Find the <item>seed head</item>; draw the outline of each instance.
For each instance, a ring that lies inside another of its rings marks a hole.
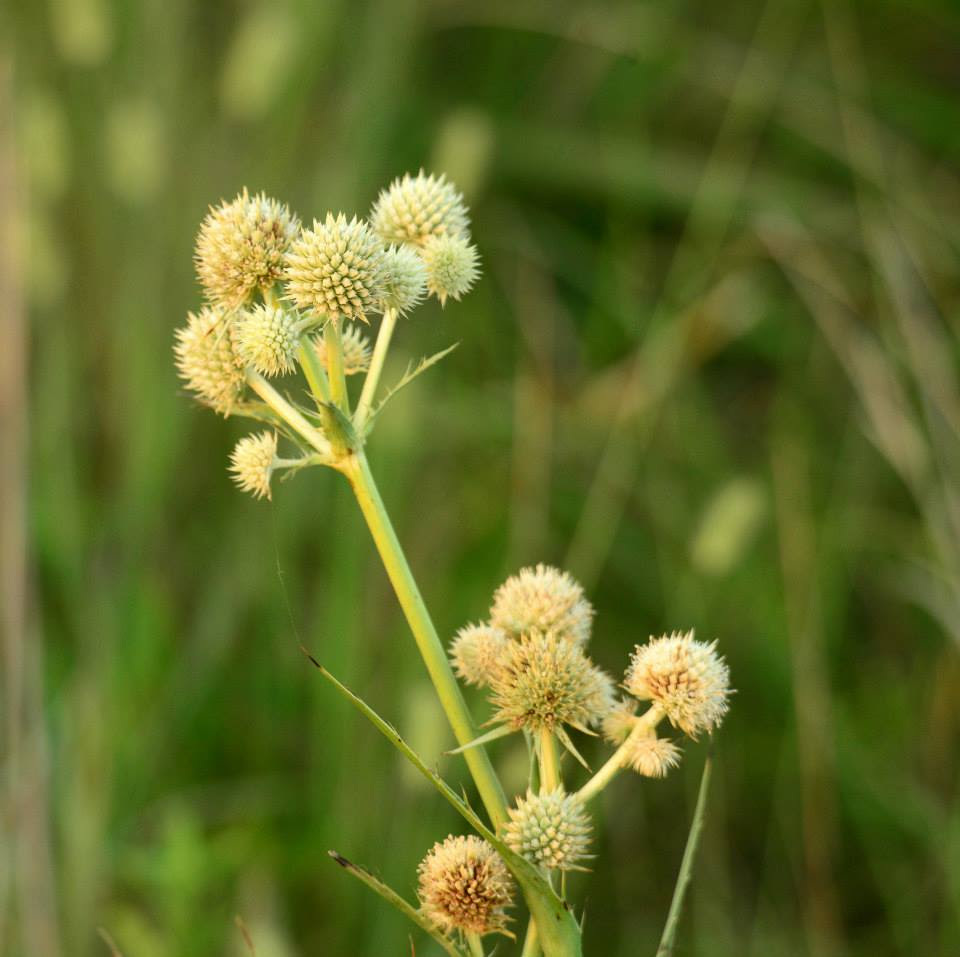
[[[235,322],[236,338],[236,351],[243,364],[251,365],[261,374],[270,377],[291,372],[295,369],[295,358],[299,343],[298,318],[281,308],[260,304],[239,314]]]
[[[381,192],[371,212],[370,220],[375,231],[385,243],[405,243],[421,245],[432,236],[467,236],[469,224],[468,213],[461,194],[444,176],[425,175],[422,170],[415,178],[406,173]]]
[[[553,870],[565,870],[580,869],[580,862],[587,858],[592,828],[589,816],[581,801],[574,795],[566,794],[561,787],[551,792],[536,794],[528,791],[526,798],[519,798],[516,807],[509,810],[509,820],[505,827],[504,836],[507,844],[515,851],[537,865]]]
[[[366,321],[366,313],[378,307],[383,295],[385,249],[366,223],[355,218],[348,221],[345,216],[328,214],[324,222],[314,221],[312,229],[302,231],[291,245],[286,257],[285,277],[287,295],[299,308],[334,319],[341,317]]]
[[[459,630],[451,645],[451,660],[459,677],[468,684],[485,687],[489,684],[491,676],[496,669],[510,639],[499,629],[488,624],[468,624]]]
[[[282,271],[284,254],[299,230],[299,222],[286,206],[260,193],[251,198],[245,188],[234,200],[211,209],[200,228],[196,243],[195,260],[198,276],[210,301],[232,310],[244,303],[255,289],[269,287],[279,279]]]
[[[630,699],[618,701],[603,720],[602,729],[604,738],[614,744],[620,744],[626,739],[636,722],[636,702]]]
[[[647,777],[658,778],[665,777],[669,770],[679,765],[681,750],[669,739],[659,738],[651,734],[631,741],[625,760],[627,764],[640,774]]]
[[[625,688],[638,699],[650,699],[661,705],[672,724],[692,737],[705,730],[710,731],[719,726],[728,708],[728,698],[730,694],[728,667],[715,650],[716,642],[708,644],[696,641],[691,631],[685,634],[675,633],[651,640],[645,645],[636,647],[625,677]]]
[[[225,311],[217,307],[203,307],[198,314],[188,313],[187,325],[176,331],[174,351],[176,369],[180,377],[200,401],[225,417],[229,415],[244,389],[245,381],[243,370],[239,365],[233,343],[233,334]]]
[[[230,470],[234,481],[242,490],[250,492],[257,498],[271,498],[270,480],[276,458],[277,438],[275,433],[267,431],[252,435],[240,439],[230,456]]]
[[[427,272],[422,258],[412,247],[402,245],[392,246],[385,251],[384,259],[383,309],[394,309],[401,315],[405,315],[426,298]]]
[[[527,567],[508,579],[495,593],[491,613],[491,623],[515,637],[531,631],[550,632],[584,646],[589,638],[594,610],[584,595],[582,587],[567,573],[539,563],[535,568]]]
[[[435,845],[419,865],[419,895],[423,912],[444,931],[459,930],[483,935],[505,930],[508,919],[504,911],[512,902],[512,883],[505,865],[491,845],[478,837],[472,836],[452,836]]]
[[[344,371],[346,375],[354,374],[366,371],[370,363],[370,347],[369,340],[357,327],[347,326],[342,332],[341,337]],[[326,348],[324,336],[320,335],[314,338],[312,342],[321,363],[326,365]]]
[[[455,235],[442,235],[427,239],[423,245],[422,254],[427,273],[427,291],[436,296],[443,307],[448,296],[457,301],[471,289],[479,275],[477,250],[466,237]]]
[[[580,646],[547,633],[534,633],[507,643],[498,668],[490,674],[491,701],[496,709],[494,720],[531,731],[552,730],[562,724],[568,724],[583,730],[600,723],[613,705],[613,687],[611,679],[585,656]]]

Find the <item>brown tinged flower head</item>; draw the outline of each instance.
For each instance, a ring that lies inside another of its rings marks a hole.
[[[613,683],[607,674],[593,664],[584,654],[580,646],[548,633],[533,633],[507,643],[498,668],[490,675],[491,701],[496,710],[493,721],[503,723],[516,730],[523,729],[533,732],[544,730],[553,731],[565,723],[584,731],[600,723],[613,706]]]
[[[300,321],[296,316],[282,308],[269,305],[260,304],[240,313],[235,320],[236,350],[240,359],[244,364],[253,366],[256,371],[267,377],[271,377],[292,372],[296,368],[295,359],[300,340]]]
[[[457,674],[464,682],[482,688],[488,686],[492,675],[496,669],[510,639],[499,629],[488,624],[468,624],[458,631],[450,647],[450,657]]]
[[[423,244],[422,254],[427,276],[427,291],[436,297],[443,307],[448,297],[457,301],[472,288],[479,275],[477,250],[466,237],[454,235],[443,235],[428,238]]]
[[[673,725],[695,738],[700,731],[711,731],[719,725],[728,709],[728,698],[731,693],[728,667],[716,651],[716,642],[708,644],[695,640],[693,630],[684,634],[675,632],[636,646],[625,679],[625,689],[637,698],[659,704]]]
[[[539,563],[537,566],[524,568],[501,585],[495,593],[491,610],[491,623],[515,638],[531,631],[551,632],[583,646],[589,640],[594,609],[584,595],[582,587],[567,573]]]
[[[341,340],[344,374],[349,375],[365,372],[369,367],[371,352],[369,340],[356,326],[348,326],[342,331]],[[323,336],[319,335],[312,339],[313,346],[321,363],[326,366],[326,344]]]
[[[265,431],[258,434],[250,435],[239,440],[230,456],[230,470],[234,481],[242,490],[250,492],[257,498],[271,498],[270,481],[276,458],[277,446],[277,437],[274,432]]]
[[[614,744],[620,744],[625,740],[637,722],[636,709],[636,702],[632,699],[626,699],[616,703],[603,720],[602,729],[603,735],[606,740]]]
[[[444,176],[426,175],[422,169],[416,177],[407,174],[397,179],[381,192],[371,211],[370,220],[374,230],[385,244],[406,243],[420,246],[433,236],[466,236],[469,228],[468,213],[461,194]]]
[[[423,913],[445,932],[457,930],[480,935],[505,931],[508,919],[504,910],[512,904],[512,881],[505,865],[492,846],[477,836],[450,836],[441,843],[436,843],[419,865],[419,896]]]
[[[528,791],[525,798],[518,798],[516,807],[508,810],[509,819],[504,829],[504,839],[511,848],[535,864],[551,870],[567,870],[582,869],[581,862],[587,860],[592,828],[590,818],[582,802],[574,795],[568,794],[560,787],[555,790],[538,794]]]
[[[188,313],[187,324],[176,331],[174,351],[176,370],[188,389],[195,394],[198,400],[226,417],[231,413],[245,386],[245,378],[235,350],[228,314],[220,307],[203,307],[198,314]]]
[[[299,230],[300,223],[287,206],[260,193],[251,198],[245,188],[234,200],[211,209],[201,226],[196,242],[195,261],[198,276],[210,302],[232,309],[241,306],[255,289],[264,289],[274,284],[281,276],[284,254]]]
[[[633,739],[629,743],[623,762],[644,777],[658,778],[665,777],[669,770],[679,765],[681,750],[669,739],[659,738],[652,734]]]
[[[348,221],[343,214],[328,214],[323,222],[315,220],[312,229],[302,231],[287,251],[284,275],[287,296],[300,309],[335,320],[342,318],[366,321],[366,313],[378,309],[382,300],[385,275],[384,259],[385,251],[380,241],[367,224],[355,217]]]
[[[412,247],[402,245],[389,247],[384,254],[384,275],[382,309],[394,309],[400,315],[405,315],[424,300],[427,289],[427,271],[422,258]]]

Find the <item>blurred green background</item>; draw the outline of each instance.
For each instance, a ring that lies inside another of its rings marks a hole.
[[[720,736],[704,841],[677,948],[690,956],[960,954],[960,401],[957,336],[960,319],[960,8],[946,0],[582,3],[552,2],[12,0],[2,15],[0,178],[3,460],[3,722],[0,953],[18,957],[109,954],[102,927],[125,957],[247,953],[233,917],[241,914],[261,956],[410,954],[407,925],[326,858],[330,847],[372,868],[412,899],[419,857],[459,822],[303,661],[300,641],[400,727],[454,782],[464,779],[408,633],[345,482],[312,470],[258,504],[231,487],[225,459],[244,422],[220,420],[182,396],[171,361],[172,331],[200,301],[190,256],[205,208],[247,186],[287,200],[303,217],[367,210],[380,187],[405,170],[443,170],[468,193],[485,278],[462,304],[428,305],[401,326],[387,381],[409,361],[459,340],[461,348],[392,403],[371,443],[371,461],[442,635],[484,615],[494,586],[522,564],[543,560],[566,566],[584,582],[598,610],[593,657],[619,673],[634,642],[677,627],[719,640],[739,692]],[[623,777],[603,797],[596,874],[573,882],[585,904],[588,955],[653,955],[669,902],[706,748],[688,744],[681,770],[659,783]],[[492,746],[506,775],[518,783],[524,762],[512,741]],[[419,933],[416,954],[436,953]]]

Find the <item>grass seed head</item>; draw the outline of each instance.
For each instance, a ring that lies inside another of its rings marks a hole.
[[[458,930],[482,935],[505,930],[508,919],[504,911],[512,902],[512,881],[504,863],[490,844],[476,836],[449,836],[435,845],[419,865],[419,895],[423,912],[444,931]]]
[[[685,634],[675,633],[650,640],[647,644],[636,646],[625,679],[625,688],[638,699],[655,701],[660,705],[673,725],[694,738],[700,731],[710,731],[719,726],[728,709],[729,685],[729,670],[723,659],[716,653],[715,644],[696,641],[691,631]]]
[[[458,300],[471,289],[479,276],[478,259],[477,250],[466,237],[454,235],[442,235],[428,238],[423,245],[422,254],[427,276],[427,292],[436,296],[442,307],[448,297]]]
[[[296,368],[295,359],[299,344],[298,320],[294,315],[279,307],[260,304],[241,313],[235,321],[236,339],[236,350],[241,360],[265,376],[271,377],[292,372]]]
[[[509,810],[509,820],[504,829],[505,840],[512,849],[537,865],[552,870],[569,870],[579,868],[588,855],[592,827],[587,811],[575,795],[566,794],[561,787],[553,791],[537,794],[528,791],[526,798],[519,798],[516,807]]]
[[[219,307],[203,307],[198,314],[188,313],[187,324],[176,331],[174,350],[176,370],[188,389],[203,403],[226,417],[230,414],[245,387],[245,378],[234,347],[233,334],[227,313]]]
[[[468,213],[461,194],[443,175],[427,175],[421,170],[417,177],[407,174],[397,179],[381,192],[371,212],[370,218],[373,228],[385,244],[400,243],[421,246],[431,237],[444,236],[467,236],[469,227]]]
[[[260,193],[251,198],[245,188],[234,200],[211,209],[201,226],[196,242],[195,263],[199,279],[209,300],[228,309],[235,309],[247,301],[253,291],[273,285],[281,276],[284,255],[299,229],[299,222],[285,205]]]
[[[501,630],[488,624],[468,624],[459,630],[451,644],[450,657],[457,674],[464,682],[481,688],[489,685],[491,677],[498,667],[507,645],[510,640]]]
[[[230,456],[230,470],[234,481],[242,490],[250,492],[257,498],[271,498],[270,481],[276,457],[277,439],[275,432],[266,431],[240,439]]]

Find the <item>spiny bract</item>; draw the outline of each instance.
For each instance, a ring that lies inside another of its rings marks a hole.
[[[352,375],[366,371],[369,367],[371,354],[369,340],[356,326],[347,326],[342,332],[341,338],[342,356],[344,371],[345,375]],[[312,342],[318,357],[322,365],[326,366],[327,357],[325,339],[320,335],[313,338]]]
[[[613,685],[611,679],[585,656],[579,645],[547,634],[535,633],[507,643],[499,667],[490,675],[491,701],[496,710],[494,721],[531,731],[553,730],[564,723],[585,731],[601,722],[613,705]]]
[[[528,791],[526,798],[518,798],[516,807],[509,809],[509,820],[504,829],[505,840],[512,849],[537,865],[553,870],[580,869],[581,862],[587,859],[592,828],[589,816],[581,801],[574,795],[566,794],[561,787],[538,795]]]
[[[423,244],[422,255],[427,277],[427,292],[436,296],[442,307],[448,297],[458,300],[472,288],[479,275],[477,250],[466,237],[454,235],[442,235],[428,238]]]
[[[535,568],[527,567],[508,579],[496,590],[491,611],[491,623],[515,637],[533,631],[550,632],[582,645],[588,641],[594,612],[580,585],[567,573],[539,563]]]
[[[195,393],[199,400],[224,416],[228,416],[244,390],[245,378],[234,347],[232,333],[226,312],[218,307],[203,307],[198,314],[188,313],[187,325],[176,331],[174,351],[176,370],[188,389]]]
[[[195,261],[198,277],[210,301],[233,310],[244,303],[255,289],[269,287],[279,279],[282,271],[284,254],[299,230],[299,222],[285,205],[260,193],[251,198],[245,188],[234,200],[211,209],[201,226],[196,242]]]
[[[385,250],[377,237],[364,222],[355,217],[348,221],[343,214],[328,214],[323,222],[315,220],[312,229],[302,231],[288,250],[284,274],[287,296],[300,308],[334,320],[341,318],[366,321],[366,313],[380,308],[383,294]]]
[[[427,287],[427,270],[422,257],[411,246],[392,246],[384,253],[383,309],[394,309],[399,315],[404,315],[422,302],[426,295]]]
[[[296,354],[299,346],[299,321],[297,317],[281,308],[269,305],[260,304],[241,313],[235,321],[237,352],[244,363],[253,366],[257,372],[270,377],[294,371]]]
[[[257,498],[271,498],[270,481],[277,449],[277,438],[275,432],[266,431],[240,439],[230,456],[230,471],[235,482],[242,490],[250,492]]]
[[[444,931],[459,930],[481,935],[505,930],[508,919],[504,911],[512,902],[512,881],[504,863],[490,844],[476,836],[449,836],[435,845],[419,865],[419,895],[423,913]]]
[[[461,194],[444,176],[426,175],[422,169],[416,177],[407,174],[397,179],[381,192],[371,212],[370,219],[373,228],[385,243],[409,243],[420,246],[431,236],[466,236],[469,228],[468,213]]]
[[[489,684],[491,677],[496,669],[510,639],[499,629],[488,624],[468,624],[460,629],[451,644],[450,657],[459,677],[468,684],[485,687]]]
[[[695,640],[691,631],[685,634],[675,633],[650,640],[647,644],[636,646],[625,679],[625,689],[639,699],[650,699],[661,706],[672,724],[694,738],[701,731],[710,731],[719,726],[728,709],[729,685],[729,669],[715,650],[716,642],[708,644]]]

